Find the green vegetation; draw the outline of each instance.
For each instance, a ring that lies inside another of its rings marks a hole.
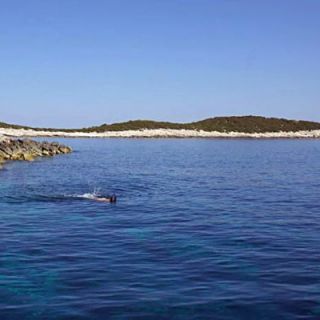
[[[16,125],[7,124],[2,122],[0,122],[0,128],[8,128],[19,129],[24,128],[24,127]]]
[[[104,124],[99,126],[81,129],[64,129],[36,128],[26,127],[6,124],[0,122],[0,127],[7,128],[43,130],[53,131],[76,132],[94,132],[117,131],[131,130],[150,129],[183,129],[226,132],[237,132],[254,133],[277,132],[281,131],[286,132],[292,131],[293,132],[305,130],[320,130],[320,123],[307,121],[301,121],[273,118],[269,118],[254,116],[242,116],[240,117],[235,116],[231,117],[219,117],[211,118],[196,122],[188,123],[179,123],[161,122],[145,120],[139,120],[110,124]]]
[[[129,122],[110,124],[104,124],[100,126],[83,129],[82,131],[90,132],[94,131],[98,132],[111,131],[136,130],[143,129],[179,129],[202,130],[206,131],[231,132],[231,131],[238,132],[253,133],[276,132],[283,131],[287,132],[292,131],[294,132],[304,130],[315,130],[320,129],[320,123],[305,121],[299,121],[283,119],[259,117],[257,116],[245,116],[239,117],[233,116],[235,117],[219,117],[207,119],[201,121],[189,123],[180,123],[160,122],[144,120],[128,121]]]
[[[254,116],[246,116],[242,117],[220,117],[208,119],[190,124],[191,127],[197,129],[201,129],[205,131],[211,131],[228,132],[232,131],[237,132],[254,133],[277,132],[281,131],[286,132],[292,131],[294,132],[304,130],[316,130],[320,129],[320,123],[305,121],[299,121],[283,119],[271,118],[260,117]]]

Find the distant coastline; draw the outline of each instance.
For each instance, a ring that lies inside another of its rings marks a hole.
[[[15,137],[56,137],[79,138],[242,138],[265,139],[288,138],[316,138],[320,139],[320,130],[289,132],[274,132],[256,133],[234,132],[222,132],[212,131],[214,132],[179,129],[151,129],[131,130],[117,131],[95,132],[74,132],[52,131],[37,131],[29,129],[10,129],[0,128],[0,136]]]
[[[245,116],[241,117],[221,117],[211,118],[196,122],[188,123],[179,123],[161,122],[145,120],[138,120],[112,124],[104,124],[100,126],[78,129],[56,129],[36,128],[0,123],[0,136],[17,137],[60,137],[83,138],[252,138],[256,139],[295,138],[320,138],[320,123],[307,121],[302,121],[252,116]]]

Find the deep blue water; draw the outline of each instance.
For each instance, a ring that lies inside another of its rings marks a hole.
[[[32,163],[22,162],[8,163],[0,173],[0,320],[49,319],[245,319],[320,319],[320,140],[254,140],[148,139],[124,140],[100,139],[77,140],[57,139],[75,148],[73,154],[38,160]],[[97,190],[105,194],[115,192],[118,196],[118,204],[98,203],[82,196]]]

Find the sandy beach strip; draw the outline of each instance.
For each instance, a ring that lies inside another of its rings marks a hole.
[[[225,132],[227,133],[214,131],[213,132],[192,130],[177,129],[147,129],[137,130],[117,131],[95,132],[73,132],[51,131],[41,131],[21,129],[0,128],[0,136],[15,137],[59,137],[82,138],[257,138],[267,139],[280,138],[320,138],[320,130],[291,132],[279,132],[257,133]]]

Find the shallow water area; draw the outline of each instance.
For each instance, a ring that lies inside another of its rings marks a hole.
[[[29,319],[313,319],[320,319],[320,206],[319,201],[320,175],[320,140],[221,140],[199,139],[60,139],[52,139],[73,147],[75,153],[27,162],[10,162],[0,172],[0,320]],[[101,203],[89,199],[94,193],[106,195],[116,193],[118,197],[117,204]]]

